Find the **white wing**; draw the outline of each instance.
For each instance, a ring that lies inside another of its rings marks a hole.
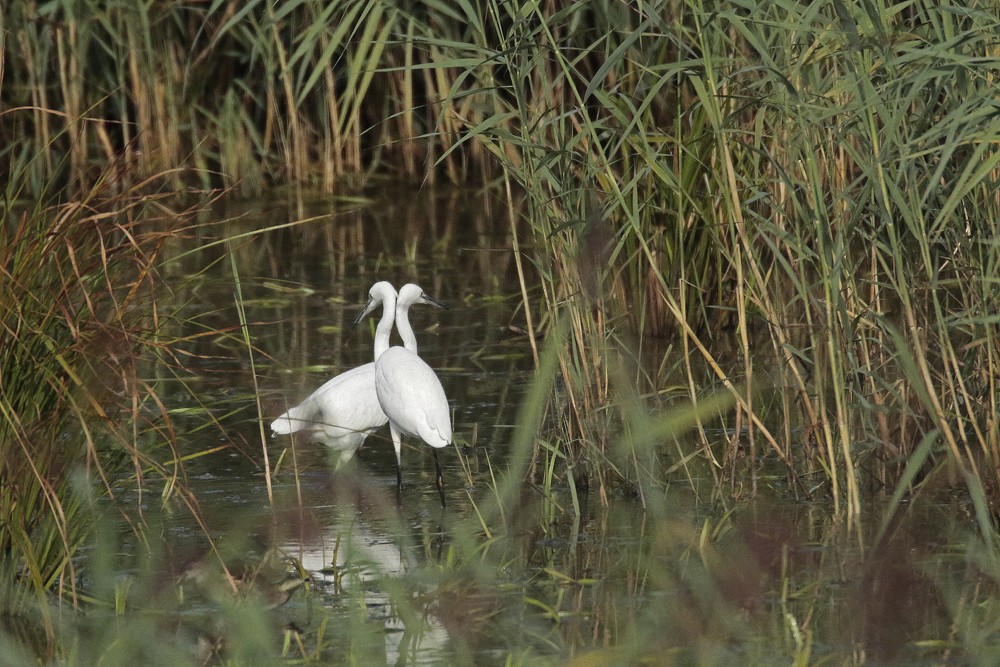
[[[351,457],[356,449],[360,447],[367,435],[387,422],[388,418],[379,406],[375,389],[375,373],[374,362],[350,370],[335,377],[325,383],[299,405],[291,409],[272,422],[271,427],[274,434],[286,434],[306,430],[314,439],[342,452],[341,462]]]
[[[375,374],[375,384],[378,401],[390,421],[403,433],[420,438],[429,445],[439,448],[450,444],[452,437],[449,405],[442,386],[434,371],[417,355],[401,347],[392,347],[382,355],[376,363]]]

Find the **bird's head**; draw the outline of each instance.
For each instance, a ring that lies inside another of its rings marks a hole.
[[[356,317],[351,326],[355,326],[369,314],[379,307],[380,305],[385,304],[392,309],[395,305],[397,294],[395,289],[388,281],[381,281],[374,284],[369,291],[369,300],[363,311]]]
[[[448,309],[445,304],[431,297],[425,293],[420,286],[409,282],[400,289],[397,307],[405,308],[417,303],[425,303],[443,309]]]

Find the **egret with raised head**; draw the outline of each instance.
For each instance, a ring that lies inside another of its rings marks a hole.
[[[340,467],[351,459],[364,442],[368,435],[386,423],[388,419],[378,402],[375,386],[375,367],[373,361],[340,374],[325,383],[297,406],[290,409],[272,422],[271,427],[274,434],[288,434],[300,431],[340,454],[335,468]],[[381,305],[384,311],[376,329],[374,347],[374,359],[388,349],[397,305],[397,292],[390,283],[383,281],[373,285],[369,293],[369,308],[374,309]],[[404,345],[416,351],[416,341],[411,329],[408,337],[403,337]],[[401,473],[397,468],[397,483],[401,481]]]
[[[404,342],[413,342],[412,350],[405,347],[390,347],[375,360],[375,388],[378,402],[388,419],[397,459],[397,482],[401,490],[401,436],[418,437],[433,448],[436,473],[436,484],[443,508],[446,504],[443,489],[443,479],[437,450],[452,443],[452,434],[449,405],[441,383],[434,371],[417,354],[415,348],[415,336],[408,320],[408,307],[415,303],[427,303],[441,307],[445,306],[425,294],[419,286],[411,283],[404,286],[399,292],[395,314],[396,326]],[[356,320],[355,324],[377,307],[370,302]]]

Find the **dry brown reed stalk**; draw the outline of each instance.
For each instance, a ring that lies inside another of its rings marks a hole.
[[[445,154],[454,138],[454,128],[447,128],[462,54],[463,25],[452,22],[434,23],[432,16],[376,4],[306,1],[278,8],[255,2],[238,12],[228,5],[197,8],[181,3],[111,8],[87,1],[75,11],[47,6],[42,17],[33,3],[14,8],[6,24],[14,38],[3,43],[8,55],[16,50],[5,75],[11,106],[65,109],[66,120],[57,124],[40,112],[32,123],[18,121],[13,135],[18,145],[46,156],[34,165],[34,189],[60,175],[79,187],[94,178],[96,155],[123,154],[144,175],[194,165],[199,183],[234,185],[258,194],[267,182],[318,184],[331,191],[347,176],[369,173],[374,166],[413,179],[432,179],[439,168],[453,183],[465,179],[486,156],[470,144],[468,155],[451,155],[439,165],[434,156]],[[83,121],[85,115],[101,119],[98,124]],[[171,171],[175,179],[195,172]],[[451,133],[443,141],[436,138],[439,131]],[[474,100],[461,100],[468,113]]]
[[[149,367],[171,357],[158,337],[160,324],[169,315],[158,310],[157,294],[163,289],[157,274],[164,244],[180,235],[199,209],[178,206],[175,198],[156,194],[158,179],[140,179],[128,189],[112,176],[104,176],[99,188],[84,190],[68,202],[4,212],[10,223],[0,228],[0,305],[5,313],[0,328],[0,475],[5,481],[7,509],[0,541],[15,567],[6,573],[15,577],[3,586],[29,584],[36,594],[44,624],[51,635],[52,628],[46,596],[54,591],[79,604],[77,552],[94,527],[93,497],[108,497],[141,543],[146,539],[142,508],[150,485],[168,502],[176,498],[201,522],[198,502],[186,488],[182,460],[191,453],[181,451],[168,408],[149,379]],[[135,493],[137,506],[119,496],[124,487]]]

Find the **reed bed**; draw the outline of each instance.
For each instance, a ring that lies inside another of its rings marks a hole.
[[[158,324],[170,315],[158,312],[158,265],[163,244],[178,234],[195,212],[177,204],[176,196],[156,195],[157,181],[145,179],[129,189],[115,191],[103,177],[92,188],[27,206],[11,204],[24,196],[9,184],[0,235],[0,456],[0,509],[3,513],[0,547],[6,555],[0,573],[2,635],[23,623],[40,632],[43,654],[53,647],[59,609],[51,604],[55,593],[73,608],[91,600],[92,591],[81,588],[81,553],[94,537],[98,516],[111,512],[141,541],[148,540],[143,509],[147,493],[198,515],[197,500],[184,491],[183,459],[198,453],[179,449],[169,408],[159,397],[151,364],[176,374],[182,366],[160,334]]]
[[[458,126],[452,115],[468,117],[471,100],[451,104],[448,115],[437,105],[457,83],[461,62],[445,63],[452,49],[426,43],[429,33],[463,44],[470,29],[460,11],[438,1],[411,8],[408,4],[305,0],[276,5],[258,0],[242,4],[176,1],[143,5],[85,2],[58,4],[30,2],[5,5],[3,18],[5,149],[0,169],[9,174],[20,156],[41,150],[45,158],[31,163],[23,178],[35,194],[52,181],[76,185],[92,182],[102,165],[113,165],[112,178],[130,179],[181,167],[193,169],[172,172],[174,185],[235,186],[247,194],[260,192],[269,185],[291,183],[330,190],[374,170],[412,179],[442,175],[454,181],[480,177],[487,167],[474,150],[442,158],[456,139]]]
[[[639,352],[648,336],[668,336],[691,364],[705,364],[736,405],[725,423],[738,436],[712,443],[700,422],[698,444],[712,477],[755,492],[760,461],[776,461],[799,494],[827,493],[847,517],[858,517],[866,488],[901,493],[900,482],[972,480],[991,507],[998,497],[993,268],[997,202],[994,19],[977,4],[945,9],[922,4],[738,3],[724,9],[692,1],[660,3],[423,3],[415,7],[383,3],[161,3],[141,7],[21,3],[5,13],[4,115],[9,139],[2,168],[31,194],[54,182],[82,185],[105,173],[112,184],[185,165],[170,178],[234,186],[250,194],[272,183],[342,187],[367,174],[505,182],[531,203],[519,226],[531,264],[522,267],[528,331],[545,333],[566,316],[568,331],[561,369],[569,408],[560,427],[568,461],[603,489],[611,479],[638,489],[672,464],[660,454],[642,464],[609,456],[633,396],[664,395],[664,381]],[[696,402],[704,384],[692,365],[682,393]],[[722,348],[734,349],[741,363],[728,365]],[[41,160],[16,159],[41,149]]]
[[[997,23],[986,11],[872,4],[850,8],[838,3],[739,3],[724,9],[686,1],[649,7],[578,3],[551,14],[535,4],[490,4],[502,49],[472,73],[494,85],[494,115],[468,127],[468,139],[491,147],[509,179],[528,194],[527,222],[537,251],[524,281],[543,287],[536,301],[525,291],[525,309],[568,327],[560,363],[566,390],[562,444],[567,460],[587,463],[603,489],[609,473],[631,485],[660,482],[673,461],[669,447],[660,447],[640,466],[629,446],[613,452],[635,393],[656,394],[665,384],[654,368],[628,360],[637,340],[667,334],[690,363],[685,391],[695,404],[703,398],[695,367],[707,366],[736,406],[725,418],[731,438],[693,444],[736,492],[757,489],[757,474],[769,460],[785,470],[789,488],[805,497],[827,496],[850,523],[859,520],[864,500],[885,493],[895,502],[914,490],[964,484],[990,508],[998,504],[995,300],[998,134],[994,74],[998,61],[990,37]],[[728,346],[736,350],[736,365],[721,357]]]
[[[823,616],[824,596],[794,578],[795,540],[778,538],[761,557],[760,576],[773,588],[748,590],[732,564],[760,540],[724,548],[727,534],[745,535],[728,513],[695,532],[673,520],[671,500],[678,483],[726,507],[764,492],[831,504],[829,550],[844,536],[871,549],[812,571],[827,582],[856,565],[873,591],[929,587],[920,563],[906,561],[912,508],[960,490],[979,537],[953,536],[978,574],[962,584],[957,566],[941,576],[927,598],[902,597],[954,628],[946,640],[907,615],[914,646],[948,662],[954,646],[992,658],[995,619],[988,603],[1000,576],[994,540],[1000,492],[997,368],[998,164],[996,9],[993,3],[775,2],[582,2],[386,3],[305,0],[282,3],[21,3],[5,6],[0,23],[0,170],[6,183],[1,245],[0,435],[2,486],[5,609],[43,630],[37,655],[55,649],[50,590],[80,600],[74,558],[90,529],[91,493],[113,496],[124,475],[142,495],[152,474],[158,490],[198,515],[197,499],[184,490],[184,458],[155,380],[185,384],[177,354],[188,341],[214,335],[253,359],[255,350],[239,289],[242,277],[229,250],[240,319],[223,332],[186,320],[174,335],[156,306],[159,248],[193,212],[172,210],[156,192],[196,185],[256,194],[274,185],[344,190],[374,177],[495,184],[508,205],[524,327],[538,375],[521,412],[508,468],[491,470],[490,492],[452,526],[448,553],[407,581],[381,581],[404,617],[423,618],[459,598],[472,607],[470,638],[492,619],[514,628],[532,608],[530,646],[502,646],[509,655],[623,662],[667,658],[683,643],[697,662],[722,661],[731,642],[750,645],[760,663],[779,655],[805,665],[843,619]],[[630,498],[647,512],[641,556],[622,566],[600,548],[565,561],[532,546],[542,539],[579,539],[590,492],[604,512]],[[845,641],[860,647],[849,663],[892,659],[900,648],[877,631],[893,610],[864,598]],[[308,662],[324,659],[322,622],[306,648],[287,635],[284,654]],[[594,584],[592,572],[621,569],[632,585],[625,596]],[[262,616],[250,614],[248,642],[233,659],[253,662]],[[650,612],[628,606],[630,595],[672,592]],[[530,584],[501,576],[515,562],[545,574]],[[516,605],[506,607],[479,589],[503,585],[518,591]],[[369,635],[362,617],[351,615],[358,636],[336,645],[346,655]],[[157,369],[148,385],[136,370],[142,358]],[[102,599],[121,593],[108,573]],[[471,638],[455,655],[477,656]],[[158,631],[137,619],[137,637]]]

